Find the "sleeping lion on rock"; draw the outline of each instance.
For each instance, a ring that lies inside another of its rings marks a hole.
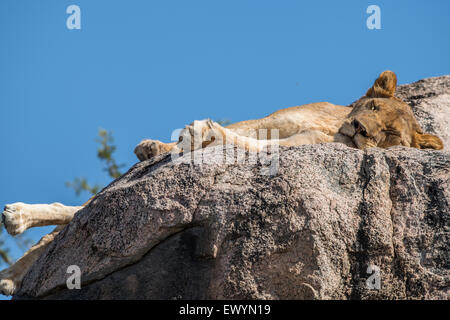
[[[422,149],[443,149],[443,143],[439,137],[423,132],[410,107],[404,102],[394,96],[397,82],[397,76],[392,71],[385,71],[375,81],[372,87],[368,89],[365,95],[349,107],[322,102],[288,108],[277,111],[262,119],[243,121],[224,127],[210,120],[195,121],[181,131],[178,142],[166,143],[155,140],[144,140],[133,150],[141,162],[163,153],[180,153],[227,143],[231,143],[250,151],[260,151],[269,145],[292,146],[332,142],[342,143],[353,148],[364,149],[373,147],[386,148],[398,145]],[[22,280],[32,265],[56,236],[72,219],[75,213],[83,207],[66,206],[59,203],[30,205],[19,202],[5,206],[2,218],[3,223],[8,233],[15,236],[32,227],[51,225],[58,225],[53,232],[45,236],[11,267],[0,272],[0,292],[6,295],[12,295],[20,288]],[[275,137],[271,132],[276,132]]]

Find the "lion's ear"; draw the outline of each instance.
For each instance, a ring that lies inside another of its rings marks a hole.
[[[391,71],[384,71],[375,81],[373,85],[366,93],[366,97],[379,98],[388,98],[393,97],[396,89],[397,83],[397,78],[395,73]]]
[[[426,134],[416,133],[415,136],[415,145],[420,149],[432,149],[439,150],[443,149],[444,146],[442,140],[438,137],[430,134]]]

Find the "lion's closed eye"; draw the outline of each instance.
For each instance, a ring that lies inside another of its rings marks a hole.
[[[372,111],[377,111],[381,108],[373,101],[371,101],[368,105],[369,109]]]
[[[400,137],[401,135],[401,134],[398,130],[390,128],[386,129],[382,131],[387,135],[397,136]]]

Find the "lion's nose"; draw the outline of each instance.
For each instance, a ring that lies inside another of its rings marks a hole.
[[[359,121],[355,119],[356,120],[353,120],[352,124],[355,129],[357,133],[359,133],[365,137],[367,137],[367,131],[364,125]]]

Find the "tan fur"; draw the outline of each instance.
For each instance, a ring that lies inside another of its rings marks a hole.
[[[29,269],[39,257],[48,245],[53,241],[55,237],[66,225],[60,225],[54,229],[51,233],[46,235],[35,245],[28,250],[15,264],[8,268],[0,272],[0,292],[5,295],[13,295],[21,285],[23,278],[26,274]]]
[[[409,105],[394,96],[397,79],[396,75],[390,71],[384,71],[375,82],[372,88],[367,91],[366,95],[353,104],[353,108],[340,130],[340,133],[351,137],[358,148],[362,149],[373,147],[387,148],[392,146],[399,145],[422,149],[429,148],[438,150],[443,149],[443,142],[439,137],[429,134],[424,134]],[[357,121],[358,125],[354,126]]]
[[[390,98],[394,97],[395,92],[397,84],[397,76],[391,71],[384,71],[376,80],[371,88],[370,87],[366,93],[366,97],[381,98]]]
[[[209,120],[195,121],[183,130],[178,143],[167,144],[154,140],[145,140],[135,148],[135,153],[141,161],[169,151],[173,152],[190,151],[221,143],[234,143],[248,150],[261,150],[264,146],[275,143],[284,146],[292,146],[330,142],[340,142],[352,147],[363,149],[371,147],[387,148],[396,145],[419,148],[443,149],[443,143],[439,138],[430,134],[424,134],[411,109],[406,103],[394,96],[397,83],[397,76],[391,71],[384,71],[375,81],[372,87],[367,90],[366,95],[353,104],[352,108],[324,102],[315,103],[283,109],[275,112],[261,119],[243,121],[223,127]],[[273,129],[278,129],[279,136],[277,140],[272,139],[271,134]],[[183,139],[190,140],[190,144],[183,143]]]
[[[315,103],[283,109],[275,112],[261,119],[243,121],[224,127],[210,120],[195,121],[182,130],[178,142],[166,143],[155,140],[143,140],[134,151],[139,160],[143,161],[160,154],[186,152],[231,142],[249,151],[259,151],[270,145],[293,146],[330,142],[343,143],[350,147],[363,149],[373,147],[387,148],[396,145],[400,145],[422,149],[427,148],[441,150],[443,146],[442,140],[433,135],[424,133],[416,120],[410,106],[394,96],[397,82],[397,76],[392,71],[385,71],[377,78],[372,87],[367,90],[366,95],[353,104],[352,108],[324,102]],[[0,291],[4,294],[11,295],[19,288],[23,277],[34,262],[56,235],[81,207],[68,207],[61,204],[41,205],[31,205],[16,203],[5,207],[3,218],[7,231],[13,235],[18,234],[31,227],[53,224],[61,224],[53,233],[44,237],[37,245],[32,248],[14,265],[0,273]]]

